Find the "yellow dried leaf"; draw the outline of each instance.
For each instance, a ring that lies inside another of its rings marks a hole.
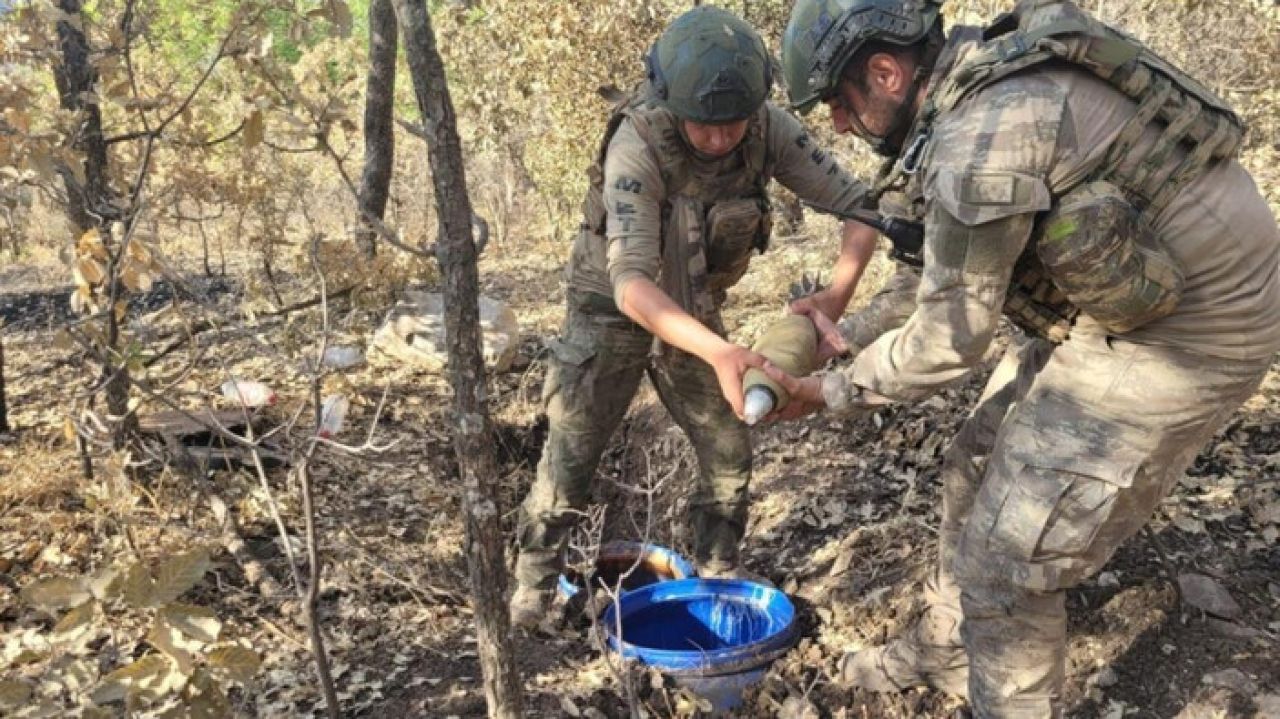
[[[70,305],[73,312],[78,313],[83,313],[92,309],[94,307],[92,290],[84,283],[76,271],[77,285],[77,289],[70,295]]]
[[[187,707],[190,719],[221,719],[232,715],[232,708],[228,699],[215,679],[204,669],[197,669],[187,686]]]
[[[134,662],[109,673],[99,685],[90,695],[90,699],[97,704],[105,704],[123,700],[130,688],[145,683],[170,670],[169,662],[160,654],[149,654]]]
[[[75,443],[78,435],[74,422],[70,417],[65,417],[63,424],[63,431],[64,437],[68,443]]]
[[[90,600],[70,610],[57,622],[52,631],[52,638],[57,641],[72,641],[86,630],[94,618],[97,605],[95,601]]]
[[[259,658],[255,652],[236,645],[230,645],[215,649],[208,654],[207,659],[209,665],[216,675],[222,675],[226,680],[243,684],[247,684],[257,672],[261,663]]]
[[[49,579],[39,580],[28,585],[21,591],[20,595],[27,603],[46,609],[63,609],[77,606],[89,600],[92,596],[79,579],[67,577],[54,577]]]
[[[10,667],[18,667],[37,663],[45,660],[48,656],[48,650],[25,648],[18,651],[18,653],[8,660]]]
[[[144,608],[150,605],[150,600],[154,586],[154,582],[143,563],[139,562],[131,566],[126,572],[123,584],[123,597],[126,603],[135,608]]]
[[[129,257],[145,267],[150,265],[152,261],[152,253],[149,247],[145,243],[135,239],[129,243]]]
[[[80,254],[87,255],[103,261],[108,260],[108,254],[97,227],[86,230],[80,237],[77,243],[77,249]]]
[[[11,681],[0,681],[0,708],[17,708],[26,704],[32,693],[31,688],[26,684],[22,682],[9,680]]]
[[[215,613],[209,608],[174,602],[167,605],[160,611],[165,620],[191,638],[206,643],[211,643],[216,641],[221,629],[221,623],[216,617]]]
[[[90,578],[87,584],[90,591],[99,601],[108,601],[119,597],[122,593],[124,581],[124,575],[116,569],[108,567],[98,571]]]
[[[184,675],[189,676],[194,669],[194,658],[187,645],[193,644],[190,640],[185,640],[180,632],[165,621],[163,617],[159,617],[145,638],[146,642],[169,657],[176,664],[178,671]]]
[[[122,284],[128,289],[135,292],[139,290],[140,283],[138,279],[138,272],[134,265],[131,263],[125,266],[121,271],[120,276]]]
[[[97,260],[91,257],[81,257],[77,262],[76,269],[84,282],[92,286],[100,284],[105,278],[105,270]]]
[[[171,602],[196,585],[203,577],[211,565],[207,551],[201,547],[196,549],[170,558],[158,567],[155,574],[155,583],[151,596],[150,605],[157,606]]]

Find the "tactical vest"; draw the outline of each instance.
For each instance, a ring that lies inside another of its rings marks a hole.
[[[964,98],[1013,74],[1048,62],[1067,63],[1092,73],[1138,104],[1134,116],[1123,126],[1098,167],[1080,186],[1090,198],[1100,196],[1099,188],[1114,187],[1136,214],[1122,225],[1141,233],[1187,185],[1216,163],[1236,157],[1243,142],[1245,126],[1229,105],[1196,81],[1128,35],[1096,20],[1069,0],[1023,0],[984,30],[982,44],[963,58],[927,96],[913,136],[926,142],[934,119],[958,105]],[[1059,218],[1053,215],[1068,192],[1056,198],[1048,222],[1040,222],[1016,268],[1004,310],[1013,321],[1034,334],[1057,341],[1064,340],[1080,309],[1067,296],[1077,299],[1131,293],[1118,303],[1135,306],[1143,296],[1152,299],[1138,317],[1118,320],[1114,326],[1120,332],[1173,311],[1181,291],[1181,276],[1171,277],[1170,260],[1152,236],[1138,246],[1108,255],[1145,275],[1120,278],[1123,287],[1077,289],[1065,270],[1053,263],[1062,253],[1062,242],[1051,252],[1041,251],[1046,225],[1073,229],[1080,219],[1116,215],[1091,207],[1079,217]],[[877,187],[889,187],[918,160],[919,146],[914,147],[883,173]],[[1141,157],[1133,157],[1133,150],[1149,126],[1158,130],[1158,137]],[[1186,154],[1180,162],[1169,162],[1179,148]]]
[[[736,164],[723,157],[712,162],[717,166],[729,165],[733,168],[715,174],[701,167],[681,134],[678,118],[654,101],[646,83],[614,106],[593,165],[587,170],[590,184],[583,208],[585,229],[603,237],[606,231],[607,211],[603,201],[604,168],[608,147],[624,119],[629,120],[656,160],[667,192],[663,202],[662,260],[657,284],[684,309],[706,323],[716,324],[717,312],[727,289],[736,283],[746,271],[752,251],[763,252],[767,247],[772,224],[766,187],[773,173],[767,151],[768,105],[763,105],[749,120],[745,137],[732,154],[740,159]]]

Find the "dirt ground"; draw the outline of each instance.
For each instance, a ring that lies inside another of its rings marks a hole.
[[[66,298],[50,288],[48,268],[6,266],[0,285],[11,418],[18,430],[0,439],[0,642],[52,626],[55,618],[24,606],[16,592],[39,576],[89,572],[137,552],[147,558],[193,544],[211,546],[217,566],[186,601],[214,608],[230,633],[262,654],[263,665],[252,685],[231,694],[237,716],[309,716],[322,711],[282,548],[256,476],[245,470],[211,472],[196,482],[135,456],[135,501],[127,515],[108,515],[96,502],[62,429],[67,398],[85,387],[71,351],[57,348],[53,330]],[[1260,393],[1231,419],[1142,533],[1125,545],[1100,576],[1069,592],[1071,631],[1067,693],[1070,715],[1084,717],[1275,717],[1280,697],[1280,363]],[[897,636],[920,608],[920,586],[933,561],[940,506],[938,476],[941,454],[980,391],[986,372],[982,371],[924,404],[891,408],[858,422],[818,418],[757,430],[747,565],[795,596],[804,638],[748,696],[740,716],[837,717],[951,717],[963,702],[929,690],[880,696],[838,687],[830,676],[842,652]],[[315,469],[321,549],[327,564],[320,604],[340,698],[347,716],[483,716],[472,628],[447,389],[440,374],[406,368],[372,355],[368,366],[327,379],[325,390],[345,393],[353,405],[341,441],[361,443],[385,388],[388,399],[373,436],[390,450],[353,456],[323,451]],[[512,304],[524,335],[516,369],[491,379],[492,411],[501,464],[501,504],[507,530],[533,475],[544,429],[538,418],[545,339],[553,334],[562,311],[558,256],[517,252],[491,247],[481,269],[485,293]],[[691,451],[646,386],[601,464],[596,498],[611,505],[605,524],[610,537],[632,538],[631,520],[645,508],[619,486],[640,484],[655,468],[670,474],[651,515],[655,540],[684,551],[689,543],[680,519],[694,467]],[[266,419],[281,422],[307,397],[303,371],[280,354],[313,335],[318,317],[314,311],[209,332],[198,344],[211,358],[172,390],[190,406],[211,401],[227,373],[268,381],[282,396]],[[553,634],[515,637],[532,717],[626,716],[618,681],[579,621],[566,621]],[[829,252],[800,237],[783,238],[733,297],[728,322],[734,336],[747,342],[779,308],[784,279],[821,264]],[[270,596],[224,548],[209,496],[229,506],[250,553],[286,591]],[[1177,576],[1192,572],[1215,578],[1242,607],[1231,621],[1211,616],[1180,600]],[[640,698],[651,716],[691,716],[697,704],[672,686],[636,670]],[[333,321],[338,339],[363,345],[386,308],[334,304]],[[282,469],[268,475],[291,535],[300,533],[298,494]],[[242,297],[238,282],[199,282],[206,306],[235,307]],[[38,681],[51,667],[10,663],[6,653],[0,676]],[[147,650],[140,631],[114,647],[115,656],[135,658]],[[285,279],[291,298],[311,294],[303,277]],[[168,298],[156,298],[141,310],[162,308]]]

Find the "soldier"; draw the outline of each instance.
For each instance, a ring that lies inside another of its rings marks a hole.
[[[792,106],[802,111],[826,102],[836,130],[857,135],[890,159],[874,189],[900,189],[913,219],[925,223],[924,264],[915,311],[902,327],[883,334],[838,371],[799,380],[767,370],[811,410],[857,411],[892,401],[918,401],[969,372],[989,349],[1002,311],[1031,337],[1008,352],[945,456],[939,565],[926,593],[927,609],[914,628],[886,646],[846,655],[840,666],[844,681],[882,692],[926,684],[968,697],[978,717],[1060,716],[1066,640],[1065,590],[1096,573],[1124,540],[1138,531],[1218,428],[1258,387],[1280,345],[1280,230],[1251,178],[1236,160],[1243,129],[1237,116],[1212,93],[1129,37],[1098,22],[1067,0],[1025,0],[986,28],[958,27],[944,34],[938,0],[798,0],[783,39],[783,64]]]
[[[550,428],[534,483],[521,509],[511,617],[515,625],[532,626],[545,616],[569,531],[588,500],[591,480],[602,453],[646,372],[667,410],[692,441],[700,469],[690,508],[695,560],[703,576],[739,573],[739,544],[745,529],[752,456],[748,430],[743,422],[741,377],[746,368],[763,366],[763,357],[726,341],[719,311],[727,290],[744,275],[752,253],[765,251],[771,229],[766,186],[773,177],[806,200],[837,209],[859,208],[867,191],[810,140],[795,118],[765,100],[771,84],[771,61],[762,40],[749,25],[725,10],[703,6],[679,16],[648,51],[648,81],[616,109],[607,126],[584,205],[584,219],[567,267],[567,309],[561,338],[548,343],[552,355],[543,394]],[[847,222],[832,286],[807,301],[827,318],[841,315],[866,264],[858,261],[877,240],[874,230]]]

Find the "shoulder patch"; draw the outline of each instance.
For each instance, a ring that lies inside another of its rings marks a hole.
[[[959,199],[961,203],[976,205],[1009,205],[1014,204],[1018,179],[1010,175],[998,174],[972,173],[962,177],[959,189]]]
[[[968,226],[976,226],[1011,216],[1045,211],[1051,207],[1051,195],[1043,180],[1031,174],[1012,172],[960,171],[944,168],[937,171],[926,185],[926,196],[938,204],[957,220]]]

